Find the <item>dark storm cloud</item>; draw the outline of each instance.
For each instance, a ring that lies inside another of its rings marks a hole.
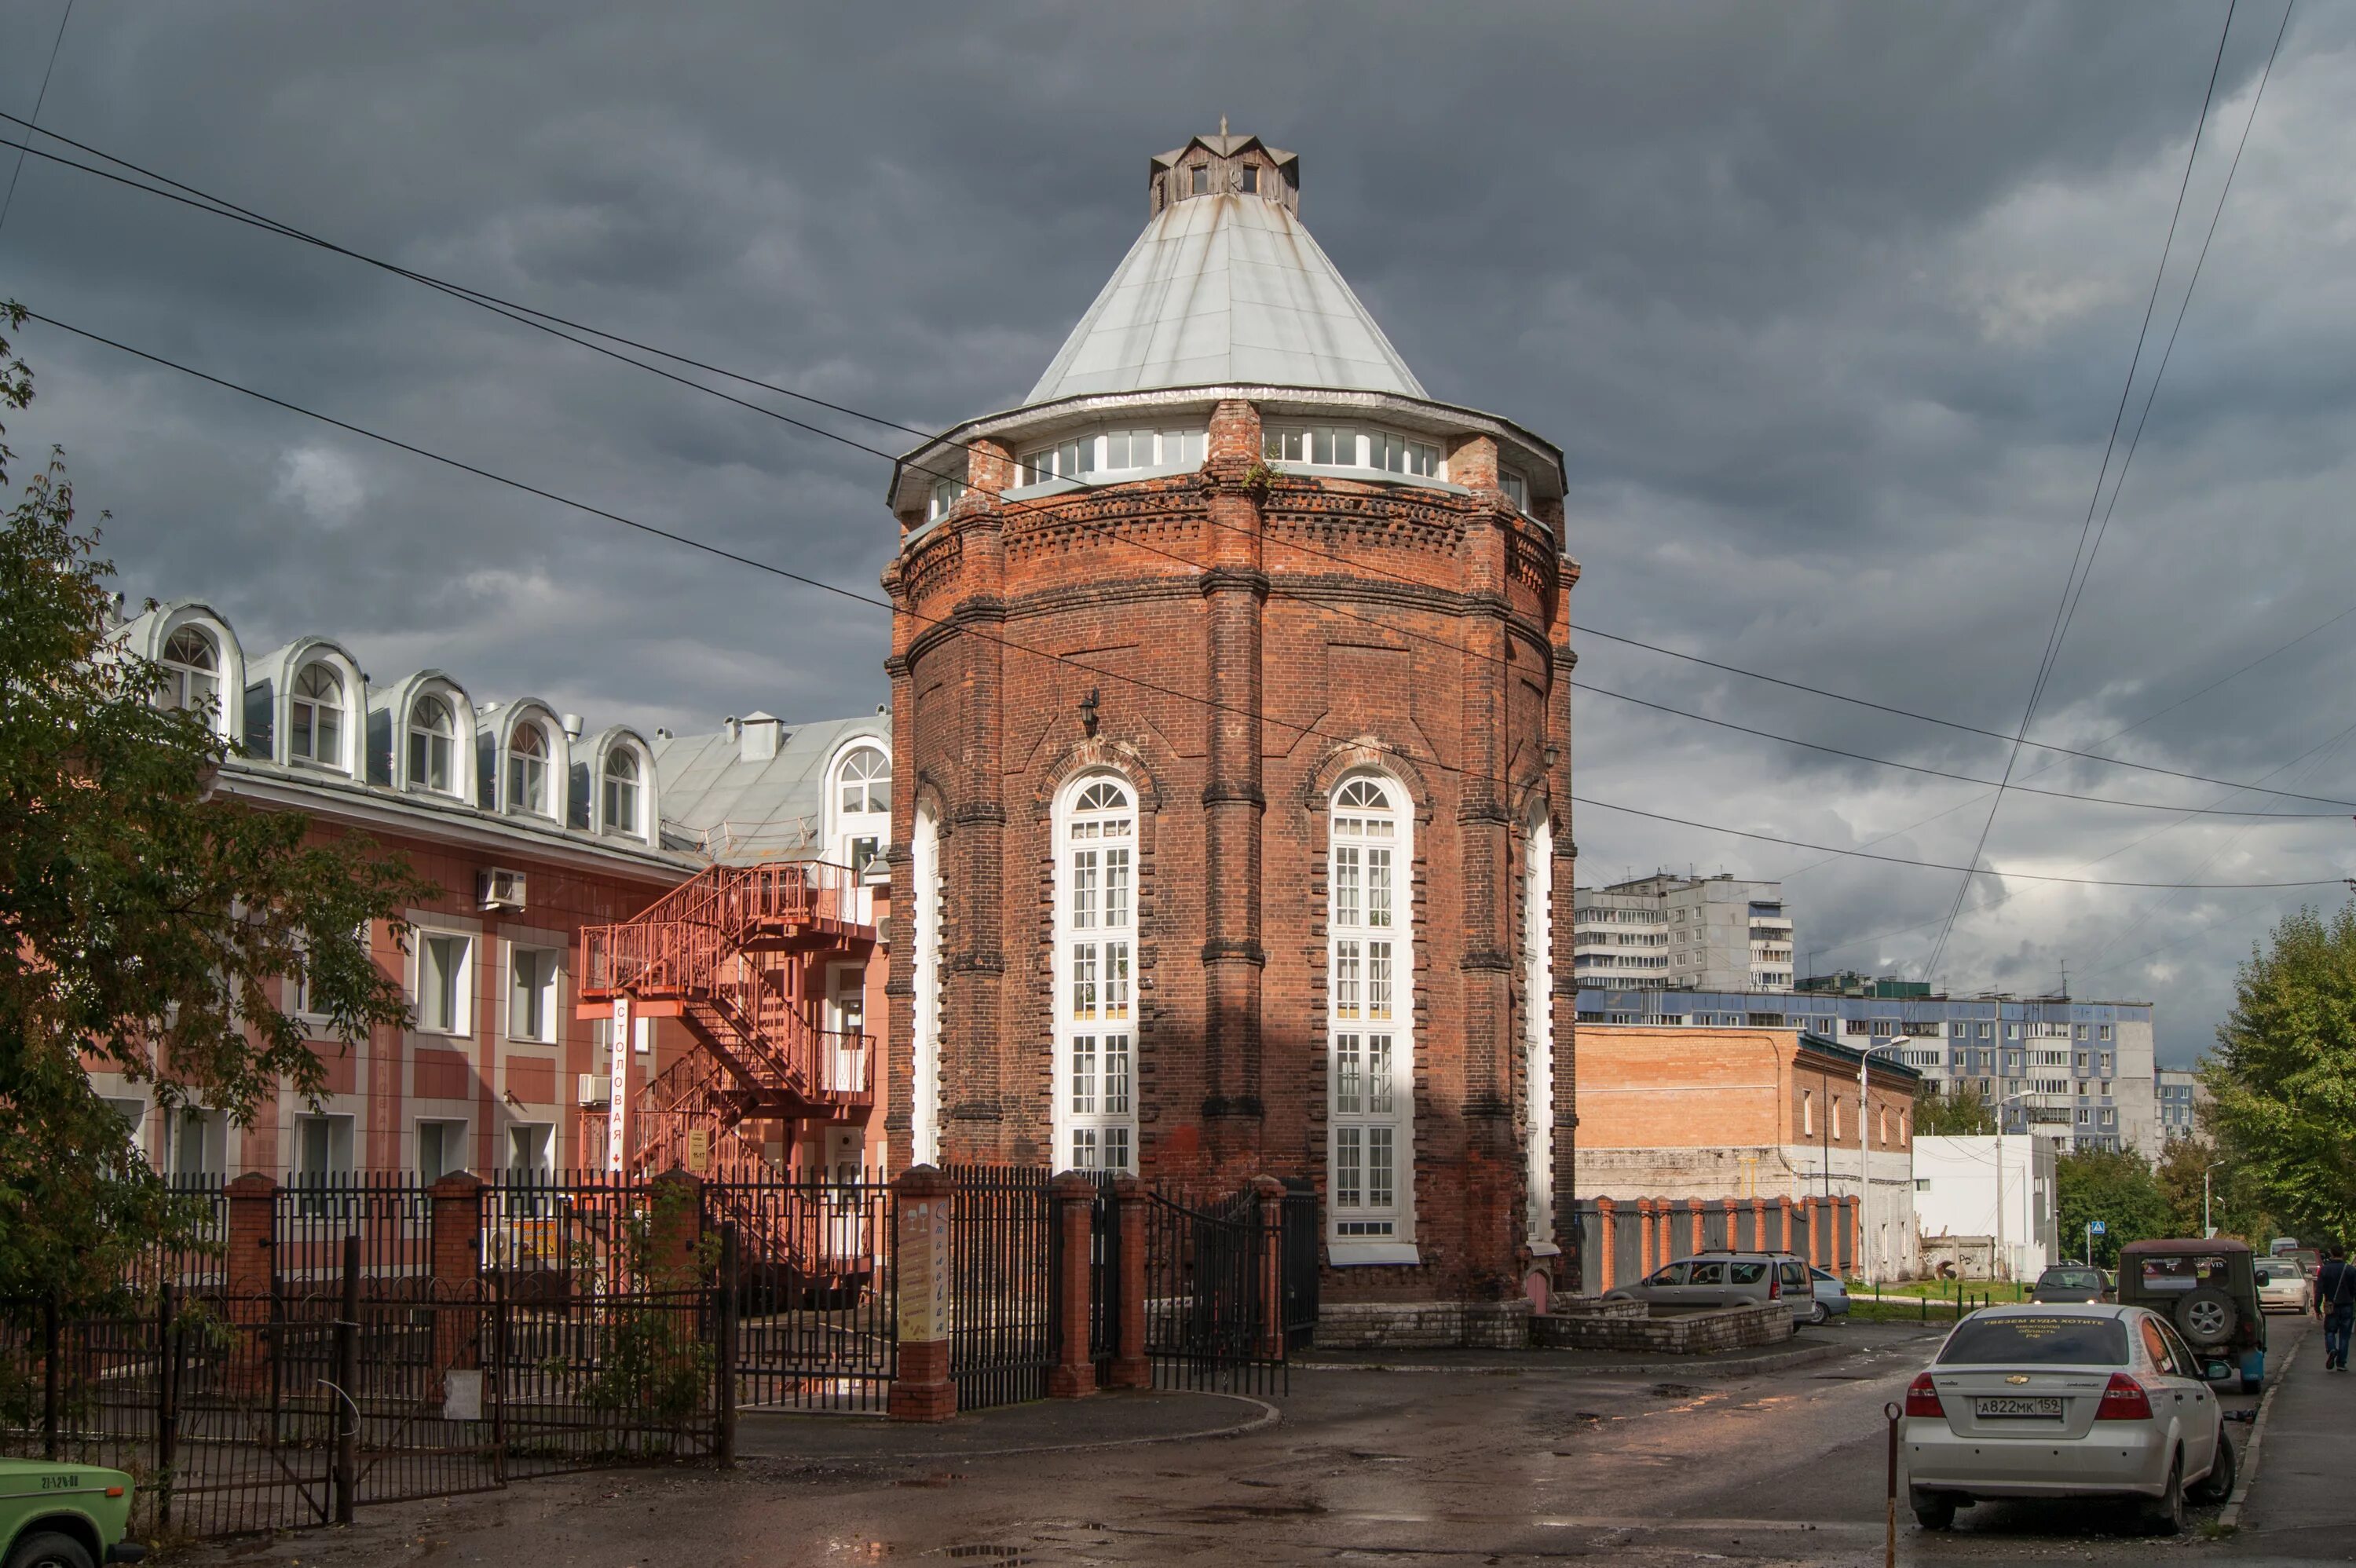
[[[1142,159],[1225,115],[1304,156],[1304,217],[1436,395],[1505,412],[1565,445],[1580,622],[2008,732],[2018,722],[2099,461],[2222,20],[2222,5],[832,7],[140,6],[80,0],[43,122],[363,250],[930,428],[1018,400],[1137,231]],[[209,597],[257,647],[313,628],[345,635],[380,680],[431,661],[494,693],[536,691],[591,716],[691,727],[758,705],[797,716],[864,709],[884,696],[882,617],[468,479],[31,327],[43,399],[11,433],[21,451],[64,443],[133,595]],[[46,312],[612,509],[869,592],[892,546],[881,461],[666,384],[339,260],[33,163],[0,240],[0,289]],[[2356,601],[2344,546],[2356,389],[2350,20],[2319,5],[2296,19],[2159,400],[2034,732],[2089,747]],[[1811,841],[1947,861],[1971,855],[1986,794],[1580,698],[1581,793]],[[1939,969],[1955,986],[2045,987],[2066,960],[2081,992],[2156,996],[2169,1055],[2203,1044],[2237,956],[2280,901],[2259,893],[2158,896],[1982,878]],[[1584,811],[1577,826],[1590,880],[1661,864],[1789,875],[1804,946],[1824,965],[1903,968],[1928,956],[1956,879]],[[2350,621],[2111,743],[2120,756],[2351,796]],[[1995,867],[2147,880],[2264,880],[2343,867],[2347,825],[2192,820],[2013,795],[1987,843]],[[1602,685],[1848,749],[1993,777],[2002,746],[1589,640],[1580,674]],[[2159,326],[2171,315],[2280,11],[2252,0],[2234,25]],[[2204,805],[2225,791],[2029,752],[2019,772],[2041,786]],[[27,0],[0,18],[0,105],[29,106],[58,12]],[[890,451],[903,435],[783,403],[782,410]]]

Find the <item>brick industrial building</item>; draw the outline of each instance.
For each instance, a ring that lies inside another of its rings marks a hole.
[[[951,1159],[1123,1168],[1204,1190],[1262,1172],[1313,1181],[1322,1200],[1328,1299],[1427,1301],[1513,1296],[1556,1255],[1555,1200],[1569,1180],[1570,933],[1550,893],[1570,886],[1568,593],[1559,452],[1505,420],[1430,398],[1300,221],[1297,158],[1223,131],[1149,161],[1146,229],[1027,399],[926,443],[902,459],[889,494],[903,541],[884,577],[894,602],[894,890],[909,926],[892,955],[890,1073],[909,1093],[891,1122],[894,1163]]]

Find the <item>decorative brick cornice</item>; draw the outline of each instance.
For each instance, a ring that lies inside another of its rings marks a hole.
[[[1512,827],[1514,816],[1505,806],[1488,801],[1483,791],[1479,794],[1468,792],[1461,801],[1455,818],[1459,826],[1487,826]]]
[[[910,671],[910,662],[905,655],[895,654],[887,655],[884,666],[887,677],[896,680],[905,678]]]
[[[1008,817],[1002,806],[996,801],[981,800],[964,803],[958,805],[950,816],[949,820],[959,825],[1003,825]]]
[[[947,1113],[949,1120],[961,1122],[997,1122],[1003,1119],[1003,1111],[994,1100],[974,1100],[960,1103],[949,1108]]]
[[[884,988],[886,997],[894,999],[911,998],[915,996],[914,978],[904,979],[895,977],[887,980]]]
[[[1460,959],[1459,969],[1464,972],[1488,972],[1511,973],[1515,966],[1511,954],[1493,949],[1468,949]]]
[[[962,951],[947,955],[945,966],[951,974],[969,974],[1001,975],[1007,970],[1003,953],[996,951]]]
[[[1240,960],[1258,967],[1264,967],[1267,960],[1265,949],[1258,942],[1240,939],[1218,939],[1204,943],[1200,955],[1205,964]]]
[[[1008,613],[1007,601],[1000,595],[974,595],[960,601],[953,607],[948,619],[957,624],[1003,624]]]

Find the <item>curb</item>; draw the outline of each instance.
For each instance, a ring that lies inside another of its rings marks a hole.
[[[2294,1345],[2263,1394],[2252,1431],[2241,1456],[2241,1465],[2233,1494],[2220,1512],[2217,1522],[2221,1530],[2237,1530],[2247,1494],[2255,1477],[2260,1447],[2275,1399],[2306,1340],[2304,1336]]]
[[[1326,1372],[1442,1373],[1467,1376],[1523,1376],[1537,1374],[1574,1377],[1614,1375],[1676,1376],[1689,1378],[1728,1378],[1774,1371],[1855,1354],[1864,1347],[1843,1344],[1823,1344],[1772,1355],[1721,1361],[1704,1360],[1561,1367],[1537,1362],[1525,1366],[1473,1366],[1381,1362],[1376,1363],[1293,1362],[1295,1371]]]
[[[1193,1391],[1253,1407],[1258,1413],[1234,1425],[1206,1430],[1087,1442],[921,1453],[906,1451],[856,1454],[740,1454],[740,1463],[747,1461],[789,1464],[887,1465],[1103,1450],[1198,1440],[1224,1440],[1250,1435],[1279,1424],[1281,1418],[1278,1407],[1254,1397],[1207,1391]]]

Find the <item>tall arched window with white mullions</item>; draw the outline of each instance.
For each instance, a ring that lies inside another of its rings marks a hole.
[[[1411,1205],[1407,1192],[1412,1113],[1408,993],[1412,971],[1410,912],[1403,887],[1410,859],[1409,827],[1402,794],[1390,780],[1365,774],[1344,781],[1333,797],[1330,841],[1328,1018],[1330,1161],[1329,1204],[1336,1240],[1404,1241],[1411,1232]]]
[[[1548,816],[1542,810],[1534,816],[1526,839],[1523,920],[1526,1118],[1526,1130],[1527,1238],[1533,1245],[1554,1246],[1553,1159],[1553,990],[1552,833]]]
[[[841,754],[836,765],[829,858],[862,874],[889,842],[891,816],[891,762],[884,748],[871,743],[854,746]]]
[[[1055,824],[1057,850],[1056,1127],[1061,1164],[1070,1168],[1136,1171],[1134,1091],[1132,968],[1136,934],[1134,883],[1137,815],[1134,793],[1120,780],[1097,775],[1068,789]]]
[[[919,805],[915,815],[915,837],[911,859],[912,920],[914,942],[910,1115],[912,1157],[916,1164],[939,1164],[939,1139],[942,886],[940,866],[941,837],[937,815],[929,805]]]

